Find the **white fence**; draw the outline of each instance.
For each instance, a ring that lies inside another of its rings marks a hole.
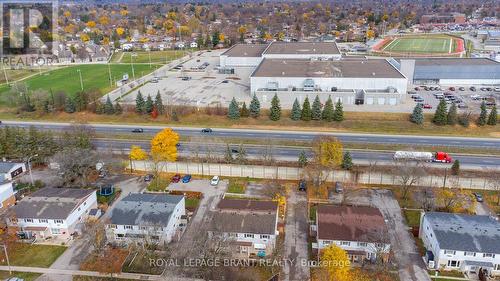
[[[295,167],[264,166],[210,163],[174,162],[172,163],[161,163],[158,168],[161,171],[170,173],[208,175],[212,176],[215,175],[231,177],[244,177],[264,179],[298,180],[304,177],[303,169]],[[439,176],[429,175],[418,179],[416,185],[421,186],[457,188],[459,187],[469,189],[495,189],[494,183],[484,178],[449,176]],[[352,181],[363,184],[398,185],[401,179],[396,175],[378,172],[365,172],[356,174],[345,170],[336,170],[330,172],[327,178],[329,182],[340,181]],[[150,162],[140,161],[134,161],[133,168],[137,170],[146,171],[150,170],[151,166]]]

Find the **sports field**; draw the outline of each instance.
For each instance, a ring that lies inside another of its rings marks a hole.
[[[132,64],[109,64],[109,69],[107,64],[87,64],[85,65],[77,65],[66,67],[35,75],[21,82],[27,85],[29,90],[33,90],[42,89],[48,91],[63,91],[69,95],[72,95],[81,90],[80,75],[81,74],[84,90],[100,90],[103,94],[115,88],[114,81],[121,80],[124,74],[128,74],[131,80],[133,77]],[[153,71],[161,65],[159,65],[139,64],[134,64],[134,69],[135,77],[140,77]],[[4,94],[10,90],[10,87],[4,84],[0,88],[0,95]],[[112,86],[109,81],[110,71],[113,84]]]
[[[392,37],[386,38],[372,47],[372,52],[389,55],[404,55],[427,56],[433,56],[437,55],[442,56],[459,56],[464,53],[464,41],[460,38],[443,34],[441,35],[421,35],[398,37]]]

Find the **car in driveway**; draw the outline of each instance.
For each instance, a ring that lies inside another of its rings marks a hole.
[[[473,195],[474,195],[477,202],[482,203],[484,201],[482,195],[483,194],[477,193],[473,193]]]
[[[299,183],[298,188],[299,191],[306,191],[307,189],[306,181],[305,180],[301,180]]]
[[[141,128],[136,128],[131,131],[134,133],[143,133],[143,129]]]
[[[190,174],[188,174],[182,177],[182,183],[189,183],[192,177]]]
[[[210,182],[210,185],[215,186],[217,186],[219,182],[220,179],[219,176],[213,176]]]
[[[175,174],[171,179],[171,182],[176,183],[178,183],[180,181],[181,177],[179,174]]]
[[[336,183],[335,181],[335,192],[341,194],[339,193],[343,193],[343,185],[342,183],[337,181]]]
[[[477,90],[476,87],[473,86],[469,88],[471,92],[472,91],[475,92]]]
[[[428,104],[424,104],[423,107],[425,109],[432,109],[432,105]]]
[[[204,128],[200,131],[203,133],[212,133],[213,132],[211,128]]]

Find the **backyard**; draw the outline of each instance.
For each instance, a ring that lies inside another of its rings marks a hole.
[[[46,268],[50,267],[55,260],[61,255],[62,255],[66,249],[66,246],[39,245],[35,244],[31,245],[23,244],[19,244],[14,246],[15,248],[8,251],[9,259],[11,265],[20,266],[42,267]],[[0,255],[0,265],[7,265],[6,260],[4,256],[2,251]]]

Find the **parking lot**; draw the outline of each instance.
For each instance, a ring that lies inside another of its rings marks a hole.
[[[416,86],[408,92],[408,93],[413,100],[413,104],[420,103],[424,106],[424,112],[434,112],[441,99],[444,99],[447,103],[448,107],[454,103],[457,105],[459,112],[479,112],[481,103],[484,101],[490,107],[494,104],[500,104],[500,88],[481,86]]]

